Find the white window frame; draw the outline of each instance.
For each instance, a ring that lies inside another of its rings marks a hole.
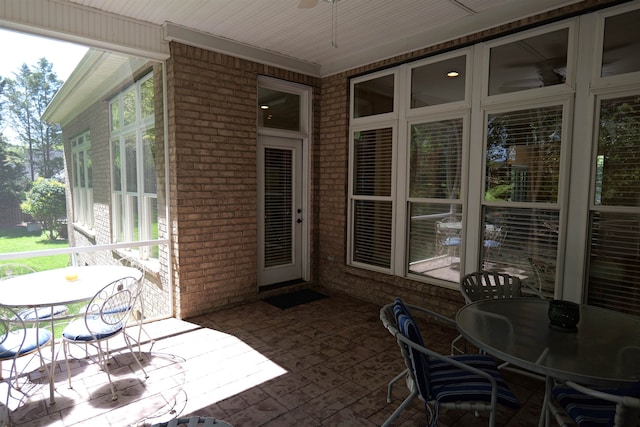
[[[91,143],[90,132],[86,131],[71,140],[72,166],[71,170],[72,176],[72,186],[73,216],[74,225],[87,230],[92,230],[94,222],[93,205],[93,188],[89,184],[92,180],[87,161],[91,159]],[[85,186],[80,185],[80,177],[76,176],[79,170],[83,175]],[[83,156],[84,162],[80,162],[80,153]]]
[[[141,107],[141,86],[153,76],[151,72],[120,92],[110,103],[110,127],[113,121],[111,104],[118,103],[119,128],[111,131],[110,139],[111,167],[114,167],[114,143],[118,142],[120,163],[120,190],[116,191],[115,181],[112,182],[112,223],[113,241],[118,242],[130,242],[142,240],[152,240],[153,233],[152,228],[154,220],[152,204],[157,202],[157,193],[148,193],[144,191],[144,132],[155,127],[155,118],[153,114],[142,118]],[[127,191],[127,171],[125,147],[125,141],[132,136],[135,138],[136,160],[136,192]],[[124,125],[124,95],[132,90],[135,92],[135,120],[131,123]],[[137,249],[139,258],[148,259],[151,254],[151,247],[144,246]],[[138,223],[134,224],[136,210],[138,214]],[[137,225],[138,237],[133,233]],[[115,180],[115,173],[111,178]],[[118,238],[122,234],[122,239]]]

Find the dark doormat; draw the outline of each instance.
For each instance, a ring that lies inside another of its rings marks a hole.
[[[304,289],[292,293],[274,296],[265,298],[264,301],[281,309],[286,309],[307,303],[325,298],[327,298],[327,295],[308,289]]]

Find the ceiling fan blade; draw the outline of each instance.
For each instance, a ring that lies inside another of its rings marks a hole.
[[[318,2],[318,0],[300,0],[299,5],[298,3],[298,8],[302,8],[303,9],[308,8],[312,8],[316,6]]]

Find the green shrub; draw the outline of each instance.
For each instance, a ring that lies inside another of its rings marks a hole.
[[[23,212],[32,216],[36,221],[40,222],[43,228],[48,234],[50,240],[54,240],[59,234],[60,227],[66,222],[66,209],[65,188],[64,184],[52,179],[38,178],[33,184],[31,189],[26,194],[26,199],[20,206]]]

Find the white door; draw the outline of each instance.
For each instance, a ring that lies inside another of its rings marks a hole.
[[[303,236],[305,213],[303,209],[302,140],[298,139],[269,136],[260,136],[258,142],[258,219],[258,286],[265,286],[303,278]]]

